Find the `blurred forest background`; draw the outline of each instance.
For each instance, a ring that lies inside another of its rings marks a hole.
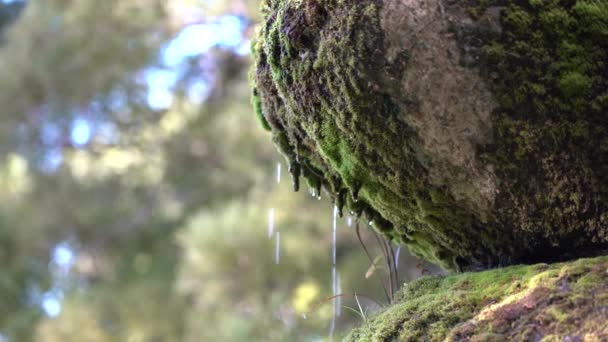
[[[250,41],[260,14],[257,0],[102,0],[0,1],[0,313],[0,341],[320,341],[338,337],[386,303],[379,276],[386,278],[386,270],[373,267],[357,239],[350,216],[337,220],[337,277],[332,277],[332,203],[327,199],[293,192],[286,167],[252,113],[248,83]],[[427,268],[402,250],[399,258],[400,284],[419,276]],[[382,254],[367,226],[361,233],[374,258]],[[343,293],[338,304],[329,298],[335,293]]]

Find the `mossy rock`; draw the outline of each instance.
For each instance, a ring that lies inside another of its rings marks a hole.
[[[263,2],[263,21],[252,49],[256,61],[252,75],[254,108],[263,126],[272,132],[273,140],[289,162],[296,190],[302,175],[316,194],[324,187],[339,208],[367,218],[376,229],[397,242],[408,245],[413,253],[451,269],[467,270],[508,264],[557,261],[604,251],[608,245],[608,2],[601,0],[267,0]]]
[[[374,317],[368,319],[363,325],[350,333],[345,341],[566,341],[608,341],[608,257],[599,257],[592,259],[582,259],[572,262],[547,265],[516,266],[480,272],[466,273],[444,277],[426,277],[404,286],[400,300]]]

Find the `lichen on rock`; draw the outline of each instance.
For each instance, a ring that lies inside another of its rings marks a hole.
[[[300,174],[317,193],[323,187],[338,205],[372,222],[374,228],[397,242],[408,245],[412,252],[447,268],[464,270],[524,262],[549,261],[604,251],[608,242],[608,4],[598,0],[369,0],[266,0],[263,4],[264,17],[257,40],[252,45],[255,63],[252,75],[254,108],[262,124],[272,132],[273,141],[289,162],[295,189],[299,188]]]
[[[355,329],[346,337],[346,341],[566,341],[608,341],[608,257],[599,257],[592,259],[582,259],[572,262],[553,264],[540,264],[525,266],[514,266],[486,271],[460,274],[444,277],[425,277],[404,286],[398,302],[368,320],[360,327]]]

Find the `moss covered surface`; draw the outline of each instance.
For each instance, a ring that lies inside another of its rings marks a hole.
[[[374,317],[368,319],[363,326],[352,331],[346,341],[511,341],[608,341],[608,256],[556,264],[540,264],[528,266],[515,266],[487,271],[461,274],[444,277],[429,277],[420,279],[403,287],[399,301]]]
[[[591,241],[606,241],[608,237],[607,193],[608,189],[608,125],[606,120],[608,113],[608,2],[593,0],[564,1],[550,0],[490,1],[503,6],[502,18],[503,34],[484,39],[481,47],[486,75],[500,104],[494,115],[495,143],[485,148],[481,157],[497,167],[497,176],[502,182],[503,193],[499,196],[496,206],[497,217],[505,224],[512,225],[516,232],[535,235],[536,239],[552,245],[579,248]]]
[[[454,24],[449,28],[465,55],[473,55],[474,68],[486,81],[498,104],[492,116],[493,142],[477,147],[476,154],[482,169],[494,170],[497,196],[488,209],[483,209],[452,195],[449,178],[443,185],[434,181],[429,171],[439,160],[424,147],[420,133],[410,125],[412,116],[420,115],[419,100],[402,90],[401,81],[411,68],[410,59],[414,45],[408,44],[388,57],[389,42],[381,23],[381,12],[386,0],[266,0],[263,4],[264,18],[257,41],[252,46],[256,66],[252,74],[254,107],[262,125],[272,132],[273,140],[288,161],[296,190],[300,187],[300,175],[317,194],[324,187],[339,207],[367,217],[375,228],[397,242],[407,244],[412,252],[447,268],[468,269],[516,263],[555,260],[569,252],[571,257],[604,249],[608,241],[608,67],[608,6],[602,0],[466,0],[445,2],[447,12],[465,8],[476,25],[464,27]],[[499,6],[501,30],[486,30],[482,22],[486,11]]]

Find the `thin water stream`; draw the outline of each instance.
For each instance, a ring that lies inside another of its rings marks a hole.
[[[268,217],[268,237],[269,239],[272,238],[274,231],[274,208],[270,208],[269,210]]]
[[[333,309],[332,320],[330,326],[329,340],[332,341],[335,330],[336,321],[336,317],[339,316],[341,302],[339,294],[339,276],[338,272],[336,268],[337,258],[337,218],[339,210],[337,206],[333,206],[332,225],[332,285],[333,305]]]
[[[280,262],[280,232],[277,231],[276,233],[275,242],[275,264],[277,264],[277,266]]]

